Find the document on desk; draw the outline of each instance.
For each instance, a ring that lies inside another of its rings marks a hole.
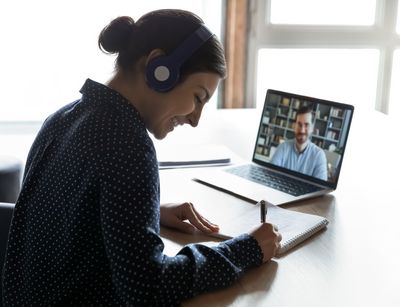
[[[199,167],[212,166],[227,165],[231,163],[231,153],[226,147],[218,145],[185,145],[165,146],[163,147],[159,145],[157,149],[157,153],[160,169],[167,168]]]
[[[287,209],[270,204],[268,203],[266,221],[277,226],[282,236],[281,247],[278,253],[278,256],[287,252],[291,249],[326,227],[328,225],[329,221],[324,217],[312,214],[304,213]],[[260,221],[260,210],[259,206],[253,205],[249,205],[249,210],[237,217],[223,220],[212,221],[219,225],[220,229],[219,233],[214,233],[211,235],[224,239],[228,239],[237,236],[250,230],[255,224],[255,221]]]

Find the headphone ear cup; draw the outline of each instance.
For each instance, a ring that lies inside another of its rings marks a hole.
[[[149,62],[146,68],[146,80],[149,86],[153,89],[159,92],[166,92],[172,89],[177,83],[179,79],[179,67],[176,63],[172,63],[168,56],[162,56],[154,59]]]

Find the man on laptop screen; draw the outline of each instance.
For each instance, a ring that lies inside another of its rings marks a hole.
[[[230,166],[219,170],[209,170],[199,171],[195,179],[196,180],[218,188],[247,198],[256,201],[263,199],[273,204],[279,205],[328,193],[336,189],[351,123],[354,109],[351,105],[269,89],[267,93],[258,129],[251,163]]]
[[[314,122],[312,111],[312,107],[308,106],[303,106],[296,113],[294,126],[293,128],[295,137],[280,144],[277,148],[271,160],[272,164],[279,166],[324,180],[327,180],[327,160],[324,151],[315,144],[311,142],[310,137],[313,132]]]

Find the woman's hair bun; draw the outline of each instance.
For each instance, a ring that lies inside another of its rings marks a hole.
[[[131,17],[127,16],[121,16],[111,21],[100,33],[98,41],[98,45],[101,50],[106,53],[118,53],[121,51],[128,49],[130,43],[130,39],[133,30],[135,26],[135,21]]]

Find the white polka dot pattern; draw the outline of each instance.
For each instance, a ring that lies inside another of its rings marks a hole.
[[[5,306],[175,306],[185,299],[206,291],[228,286],[247,268],[261,264],[262,254],[257,242],[247,234],[224,242],[212,248],[197,244],[186,246],[173,258],[163,254],[163,243],[159,235],[159,176],[155,149],[139,114],[133,106],[117,92],[88,79],[81,90],[82,98],[64,107],[46,120],[29,153],[22,190],[15,209],[7,252],[3,284],[3,298]]]

